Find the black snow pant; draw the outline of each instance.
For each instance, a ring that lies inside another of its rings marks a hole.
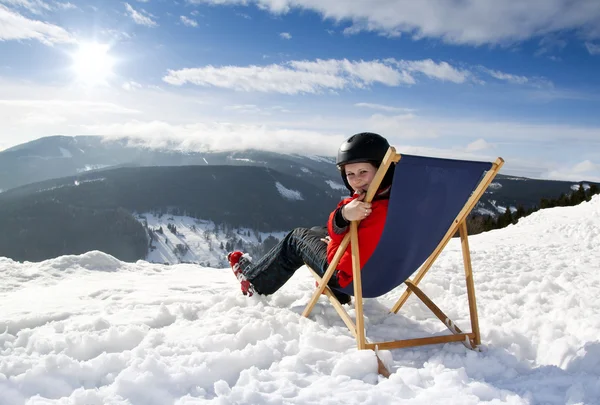
[[[323,277],[329,265],[327,261],[327,244],[320,240],[327,236],[327,229],[323,227],[315,227],[311,228],[297,228],[287,234],[283,239],[258,261],[253,263],[243,270],[244,275],[254,287],[257,293],[264,295],[273,294],[289,280],[298,268],[306,264],[318,274]],[[351,298],[346,294],[333,290],[339,301],[346,304]],[[339,288],[336,269],[328,284],[331,288]]]

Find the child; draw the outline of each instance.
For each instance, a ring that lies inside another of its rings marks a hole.
[[[252,262],[248,256],[239,251],[228,253],[228,260],[241,285],[242,292],[246,295],[258,294],[269,295],[281,288],[297,269],[306,264],[322,277],[326,271],[345,235],[349,230],[350,221],[360,221],[358,228],[361,268],[369,258],[377,245],[384,227],[393,174],[393,165],[388,171],[371,203],[363,201],[367,190],[375,175],[389,147],[388,141],[378,134],[365,132],[353,135],[341,145],[337,153],[336,164],[341,173],[342,179],[352,196],[341,201],[336,209],[330,214],[327,228],[297,228],[288,233],[283,239],[258,261]],[[328,284],[342,305],[350,302],[350,296],[334,289],[346,287],[352,280],[352,257],[348,246]]]

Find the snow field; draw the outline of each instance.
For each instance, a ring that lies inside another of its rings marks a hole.
[[[146,262],[124,263],[100,252],[62,257],[40,263],[19,263],[0,257],[0,405],[41,404],[144,404],[460,404],[600,404],[600,238],[600,196],[577,207],[546,209],[523,219],[516,225],[470,238],[483,347],[479,353],[456,343],[380,352],[380,356],[393,373],[388,380],[378,375],[374,352],[356,350],[355,341],[326,299],[322,297],[308,320],[300,315],[314,287],[311,276],[303,268],[279,291],[271,296],[244,297],[230,269],[206,268],[190,264],[167,266]],[[386,312],[403,291],[399,289],[378,299],[365,300],[367,338],[374,340],[419,337],[446,332],[444,326],[413,296],[396,316]],[[420,286],[462,329],[470,330],[460,243],[453,239]]]

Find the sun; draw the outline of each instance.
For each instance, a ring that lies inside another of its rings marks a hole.
[[[110,46],[106,44],[101,44],[93,42],[87,43],[80,43],[77,51],[71,55],[73,60],[72,68],[77,78],[77,80],[86,85],[95,85],[106,84],[108,79],[111,75],[114,64],[114,59],[109,55]]]

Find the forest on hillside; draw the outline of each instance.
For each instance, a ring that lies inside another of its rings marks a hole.
[[[101,250],[125,261],[144,259],[156,234],[145,227],[134,217],[133,213],[151,212],[185,216],[209,220],[224,227],[235,228],[243,227],[260,231],[280,231],[301,226],[325,225],[329,212],[338,204],[339,196],[328,194],[298,179],[265,168],[224,166],[218,167],[181,166],[175,167],[122,168],[68,179],[59,179],[16,189],[0,194],[0,255],[21,261],[38,261],[67,254],[78,254],[93,250]],[[468,217],[469,234],[474,234],[506,226],[539,209],[579,204],[598,192],[598,187],[592,184],[588,189],[581,184],[577,190],[552,198],[542,198],[538,205],[527,208],[519,205],[514,213],[510,208],[497,217],[474,215]],[[303,198],[285,199],[275,186],[276,183],[285,184]],[[224,249],[236,247],[236,238],[225,239]],[[263,250],[273,245],[276,241],[268,240]]]
[[[155,212],[162,214],[182,215],[237,227],[245,227],[267,232],[303,226],[312,226],[325,223],[331,207],[335,207],[339,198],[325,193],[311,185],[293,177],[260,167],[220,166],[180,166],[167,167],[122,168],[75,178],[53,180],[27,186],[0,194],[0,227],[3,231],[0,240],[0,255],[17,260],[38,261],[66,254],[77,254],[96,249],[101,250],[125,261],[133,261],[145,258],[152,236],[132,214],[136,212]],[[299,199],[285,199],[277,187],[278,183],[298,193]]]

